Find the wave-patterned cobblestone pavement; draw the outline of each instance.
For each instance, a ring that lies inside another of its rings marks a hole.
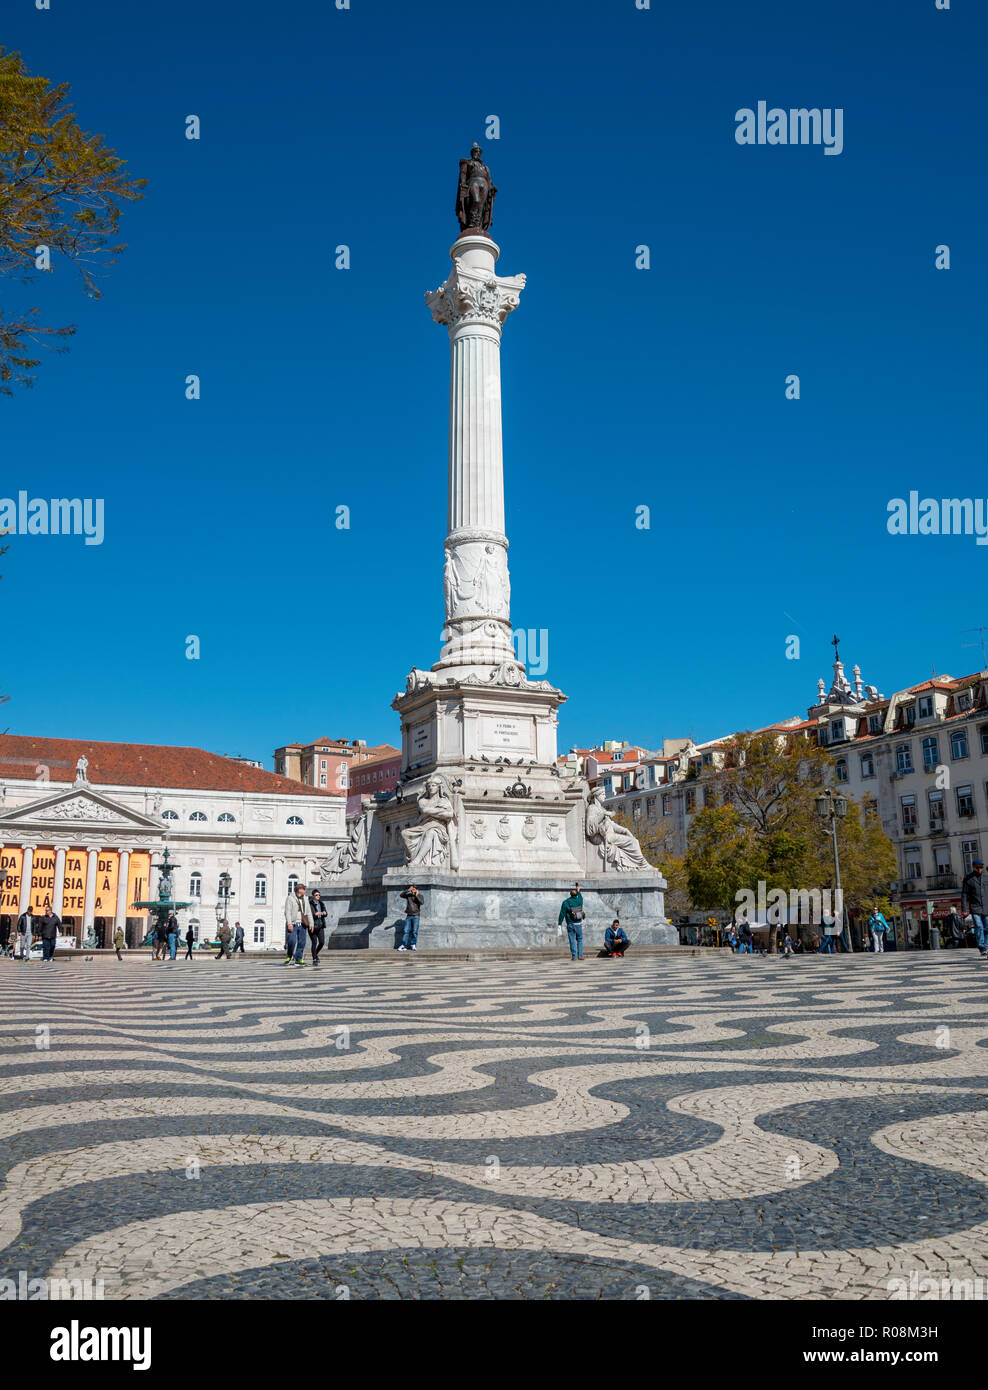
[[[971,951],[928,955],[784,960],[727,956],[549,963],[332,962],[304,972],[257,961],[0,966],[0,1276],[100,1281],[106,1298],[888,1298],[901,1281],[985,1278],[988,1272],[988,970]]]

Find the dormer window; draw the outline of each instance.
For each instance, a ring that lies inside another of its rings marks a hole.
[[[970,692],[963,692],[957,698],[957,705],[958,711],[963,712],[971,709],[972,705],[972,698]]]
[[[831,721],[830,728],[831,737],[833,741],[841,741],[844,737],[844,719],[840,718]]]
[[[921,696],[918,702],[918,712],[920,718],[932,718],[935,712],[934,704],[934,700],[932,695]]]
[[[870,714],[868,722],[868,729],[870,734],[878,734],[882,732],[883,728],[883,716],[880,714]]]
[[[916,718],[916,708],[913,704],[903,707],[903,723],[908,726],[914,725]]]

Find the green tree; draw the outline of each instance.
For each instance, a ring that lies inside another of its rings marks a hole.
[[[97,299],[102,294],[94,275],[99,267],[112,263],[124,247],[116,242],[121,202],[140,198],[146,181],[126,178],[123,160],[104,144],[104,136],[83,132],[66,100],[70,87],[28,73],[19,54],[0,49],[0,274],[26,284],[62,260],[76,268],[86,294]],[[33,386],[40,357],[33,355],[39,344],[56,348],[75,331],[74,325],[53,328],[39,324],[39,307],[18,311],[0,311],[0,394],[13,395],[12,385]]]
[[[780,731],[763,734],[736,734],[723,746],[724,766],[702,782],[722,804],[707,804],[691,822],[685,861],[690,900],[699,908],[723,908],[733,913],[741,889],[756,895],[760,880],[767,891],[835,887],[831,839],[816,809],[816,796],[833,775],[833,761],[823,749]],[[838,822],[838,845],[844,901],[849,910],[859,912],[887,903],[888,884],[896,877],[896,852],[874,815],[850,801],[847,816]]]

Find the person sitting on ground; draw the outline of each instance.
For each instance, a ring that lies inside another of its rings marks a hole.
[[[620,924],[619,920],[615,919],[605,932],[603,955],[608,958],[623,957],[630,944],[626,934]]]

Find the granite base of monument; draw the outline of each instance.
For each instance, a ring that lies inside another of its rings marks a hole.
[[[326,884],[320,891],[329,911],[327,949],[392,949],[399,943],[405,920],[405,904],[399,893],[413,881],[424,898],[419,937],[420,945],[441,948],[543,948],[567,943],[567,934],[556,925],[560,906],[572,887],[572,879],[534,877],[511,879],[429,870],[390,872],[377,884]],[[631,940],[643,945],[679,945],[678,932],[663,917],[663,880],[654,873],[638,874],[607,874],[580,881],[584,904],[584,951],[589,955],[602,947],[606,927],[618,917]]]

